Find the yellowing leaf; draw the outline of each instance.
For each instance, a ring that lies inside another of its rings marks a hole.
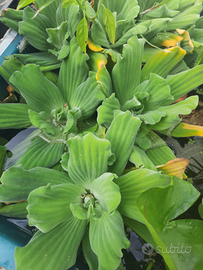
[[[172,136],[177,137],[186,137],[195,136],[199,136],[203,137],[203,128],[202,126],[186,124],[187,123],[181,123],[173,130],[172,135]]]
[[[186,168],[189,163],[189,160],[187,159],[181,158],[177,158],[172,160],[171,160],[166,163],[167,164],[161,165],[156,167],[158,171],[162,171],[162,173],[168,175],[175,176],[181,179],[183,179],[183,175]]]
[[[89,55],[90,59],[89,59],[87,63],[88,63],[89,66],[92,71],[96,71],[96,72],[101,69],[101,68],[107,64],[107,59],[105,55],[99,52],[91,52],[90,50]]]
[[[104,51],[104,49],[99,45],[95,43],[89,38],[88,39],[88,43],[87,43],[90,50],[95,51],[93,52],[97,52]]]
[[[157,36],[154,37],[151,42],[155,45],[158,46],[162,46],[170,48],[171,47],[177,46],[177,43],[182,40],[184,40],[182,39],[184,38],[179,35],[168,32],[164,32],[166,33],[158,33]]]
[[[176,29],[176,30],[179,34],[180,35],[182,36],[183,40],[181,42],[181,47],[188,52],[190,52],[190,53],[194,50],[194,46],[190,38],[190,36],[188,32],[188,31],[181,29]]]

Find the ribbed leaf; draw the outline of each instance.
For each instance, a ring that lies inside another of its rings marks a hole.
[[[88,55],[83,53],[77,42],[76,38],[73,38],[70,43],[70,53],[68,57],[64,60],[63,60],[59,75],[58,86],[65,100],[69,103],[71,97],[74,92],[78,86],[86,80],[88,73],[88,67],[86,63],[88,59]]]
[[[139,10],[139,6],[138,5],[137,0],[121,0],[115,3],[114,1],[104,0],[103,2],[104,6],[110,10],[112,12],[116,12],[117,14],[117,20],[126,20],[124,19],[130,20],[134,19],[138,14]]]
[[[70,108],[74,108],[75,107],[80,109],[82,113],[82,118],[84,119],[90,117],[96,110],[96,108],[101,101],[105,98],[104,94],[99,90],[98,84],[94,72],[86,81],[77,87],[77,88],[71,97],[69,103]]]
[[[67,173],[60,172],[56,170],[52,170],[45,168],[34,168],[30,170],[26,170],[21,166],[17,167],[12,167],[3,173],[1,179],[2,185],[0,185],[0,200],[6,202],[14,202],[26,200],[30,192],[35,189],[41,186],[45,186],[48,184],[59,185],[65,183],[72,182],[68,177]]]
[[[119,110],[120,108],[120,104],[117,98],[115,98],[115,94],[114,92],[111,96],[103,101],[101,106],[97,109],[98,115],[97,120],[100,125],[104,125],[107,127],[109,127],[110,126],[112,121],[113,121],[114,115],[114,110]]]
[[[115,173],[119,176],[121,175],[125,167],[134,144],[136,135],[139,129],[141,122],[139,118],[132,116],[132,114],[128,111],[124,113],[123,112],[119,112],[116,114],[114,119],[106,134],[105,138],[110,141],[111,145],[111,149],[114,154],[115,154],[116,158],[116,160],[113,165],[109,168],[111,172]]]
[[[46,31],[46,28],[54,27],[50,19],[42,14],[38,14],[34,19],[33,17],[35,16],[36,12],[30,7],[26,7],[24,10],[23,19],[23,21],[19,23],[19,33],[24,36],[25,36],[29,43],[34,47],[41,51],[46,51],[51,48],[53,48],[53,45],[50,45],[47,41],[48,35]]]
[[[114,90],[116,94],[116,96],[119,100],[121,104],[122,105],[133,97],[133,90],[138,86],[140,82],[141,68],[143,48],[144,43],[143,40],[139,39],[135,36],[130,39],[129,38],[128,44],[124,45],[123,52],[123,57],[119,59],[119,60],[112,70],[112,77]]]
[[[185,9],[185,11],[181,12],[181,13],[174,17],[172,21],[168,23],[167,27],[167,31],[168,31],[179,28],[180,29],[185,29],[186,27],[195,23],[199,17],[200,12],[201,14],[202,8],[202,1],[200,0],[198,0],[194,5],[190,7]]]
[[[136,201],[140,194],[152,187],[160,187],[162,188],[170,185],[171,181],[171,179],[169,176],[163,175],[159,172],[154,171],[147,169],[138,169],[133,171],[132,171],[116,179],[115,178],[115,183],[119,186],[121,194],[121,202],[118,208],[119,212],[123,215],[130,218],[134,219],[140,222],[144,223],[143,218],[138,209],[136,206]]]
[[[90,270],[98,269],[98,261],[97,256],[93,251],[90,245],[89,234],[89,227],[87,227],[86,230],[85,234],[82,240],[82,244],[83,254],[87,263],[88,263],[89,269]]]
[[[91,37],[93,41],[97,44],[100,44],[100,46],[108,48],[110,48],[110,45],[108,41],[107,36],[104,25],[97,19],[96,18],[92,25],[91,33]]]
[[[146,33],[149,29],[151,22],[149,21],[143,21],[145,22],[138,23],[133,27],[129,29],[126,33],[121,36],[119,40],[115,42],[116,43],[111,46],[112,48],[116,48],[121,45],[126,44],[129,38],[130,38],[134,35],[142,34]]]
[[[20,203],[13,204],[7,205],[6,205],[0,208],[0,215],[5,216],[11,218],[20,218],[22,219],[27,217],[27,210],[26,208],[28,204],[27,202],[22,202]]]
[[[151,129],[146,136],[150,141],[150,145],[151,144],[150,148],[146,150],[146,153],[147,155],[153,163],[156,166],[164,164],[171,160],[176,158],[173,152],[167,145],[165,141],[154,132]]]
[[[30,169],[36,167],[51,167],[57,163],[60,159],[64,149],[64,143],[49,143],[44,140],[40,138],[36,138],[32,143],[27,149],[25,153],[22,156],[17,162],[15,165],[17,165],[22,164],[25,169]]]
[[[136,88],[133,94],[146,92],[149,93],[149,97],[147,99],[143,99],[142,104],[143,106],[144,104],[144,108],[142,112],[143,113],[155,110],[159,108],[166,100],[173,101],[173,96],[171,96],[170,92],[170,87],[167,85],[166,80],[156,74],[152,73],[147,81],[148,82],[144,82],[137,87]]]
[[[98,202],[102,207],[102,208],[110,214],[117,208],[120,203],[121,198],[120,195],[119,188],[113,181],[113,179],[117,177],[116,175],[109,173],[104,173],[99,177],[92,182],[90,186],[90,190],[91,192],[98,201]]]
[[[136,169],[144,167],[145,168],[150,169],[156,171],[156,168],[152,161],[151,161],[147,155],[144,150],[139,147],[135,145],[134,145],[130,156],[129,159],[130,162],[134,164]]]
[[[31,192],[28,197],[28,213],[29,225],[33,226],[37,226],[42,232],[46,233],[54,228],[61,223],[71,218],[72,214],[70,207],[70,203],[81,203],[81,195],[86,192],[84,188],[71,184],[62,184],[54,186],[49,185],[42,187],[36,189]]]
[[[182,60],[186,53],[184,50],[179,47],[173,47],[175,48],[171,48],[160,51],[154,54],[147,62],[143,68],[141,74],[141,81],[147,80],[149,77],[151,73],[155,73],[160,76],[162,77],[166,77],[170,71],[178,62]]]
[[[111,147],[110,142],[104,139],[100,139],[95,136],[91,133],[89,133],[82,138],[77,136],[68,140],[67,144],[69,148],[70,157],[68,163],[68,172],[72,180],[77,184],[82,186],[87,189],[89,189],[92,182],[101,175],[107,171],[108,160],[111,155]]]
[[[14,54],[14,56],[18,59],[25,65],[31,63],[35,63],[33,64],[39,65],[44,67],[45,66],[50,66],[57,65],[61,64],[61,61],[57,60],[57,58],[52,54],[48,52],[35,52],[37,53],[23,54]]]
[[[98,82],[99,86],[99,88],[107,98],[108,97],[111,95],[112,91],[112,83],[110,75],[105,66],[104,66],[100,68],[97,73],[96,78]]]
[[[92,218],[90,221],[90,231],[89,229],[90,244],[92,249],[96,254],[98,258],[99,265],[98,270],[107,269],[115,269],[119,266],[121,259],[123,255],[121,251],[122,248],[129,248],[130,243],[126,237],[124,231],[123,221],[118,211],[116,211],[110,215],[104,210],[100,219],[96,219]],[[113,248],[111,247],[113,242]]]
[[[149,125],[148,127],[153,129],[154,130],[162,130],[167,129],[174,126],[178,124],[181,120],[179,117],[180,114],[184,115],[189,114],[192,110],[196,108],[198,104],[198,96],[192,96],[178,103],[168,106],[163,106],[159,107],[158,111],[166,113],[166,116],[161,119],[160,122],[159,122],[154,125]]]
[[[62,223],[49,232],[47,233],[37,232],[28,244],[28,245],[22,248],[16,248],[15,254],[16,266],[16,270],[39,269],[52,269],[54,264],[54,269],[57,270],[68,269],[75,264],[77,253],[78,248],[84,234],[87,223],[86,221],[80,220],[73,217],[67,221]]]
[[[176,100],[195,88],[202,84],[203,84],[203,65],[200,65],[191,69],[180,73],[170,77],[166,79],[168,85],[170,86],[171,90],[171,95],[174,96],[174,101],[176,101]],[[163,105],[167,105],[171,103],[168,102],[164,102]]]
[[[28,105],[32,110],[40,112],[41,111],[45,111],[49,113],[54,109],[63,108],[65,102],[57,86],[47,79],[40,70],[39,66],[33,64],[29,64],[21,69],[21,72],[18,71],[13,74],[10,80],[20,91],[22,95],[26,100]]]
[[[0,74],[4,79],[4,80],[8,82],[14,90],[18,93],[20,93],[17,87],[16,87],[8,81],[13,73],[18,70],[19,72],[22,69],[23,65],[16,57],[11,57],[10,59],[3,61],[2,67],[1,65],[0,68]]]
[[[0,104],[0,129],[14,128],[18,129],[27,127],[31,125],[28,113],[28,109],[29,109],[28,105],[24,104],[8,104],[2,104],[4,103]]]

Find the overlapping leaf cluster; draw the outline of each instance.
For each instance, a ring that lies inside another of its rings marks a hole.
[[[124,224],[130,227],[153,246],[155,250],[160,251],[169,269],[202,269],[202,220],[177,220],[178,216],[183,213],[196,201],[200,194],[192,185],[181,179],[188,160],[174,160],[178,165],[174,171],[173,162],[175,155],[155,131],[179,137],[202,134],[202,128],[183,124],[179,115],[189,114],[198,104],[198,96],[190,96],[184,100],[176,103],[178,99],[203,83],[203,71],[201,45],[201,21],[199,17],[202,7],[202,1],[189,0],[147,1],[131,0],[109,1],[53,0],[49,1],[35,0],[35,6],[29,6],[17,11],[9,9],[3,13],[2,21],[22,34],[37,51],[33,53],[14,55],[5,60],[0,70],[1,74],[24,100],[24,104],[0,104],[0,125],[2,129],[11,128],[31,128],[31,134],[13,150],[13,156],[5,161],[0,188],[0,201],[4,204],[0,209],[2,215],[28,218],[30,225],[34,225],[38,230],[26,247],[16,249],[16,269],[52,269],[65,270],[74,265],[80,243],[90,269],[124,269],[121,261],[123,248],[128,248],[130,244],[124,230]],[[163,253],[171,243],[176,247],[180,242],[192,247],[191,254]],[[31,3],[26,1],[20,1],[19,8]],[[193,234],[198,235],[198,239],[189,236]]]

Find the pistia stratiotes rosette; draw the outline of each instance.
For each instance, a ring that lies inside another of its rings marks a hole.
[[[23,155],[17,160],[15,155],[11,158],[13,163],[17,161],[16,165],[21,164],[27,169],[37,166],[47,167],[51,167],[59,161],[64,150],[65,142],[68,138],[74,136],[82,130],[89,128],[85,121],[94,114],[99,103],[105,98],[105,94],[100,89],[96,77],[96,72],[90,72],[86,62],[88,59],[88,54],[83,54],[77,42],[76,38],[73,38],[70,43],[70,55],[63,61],[56,84],[46,78],[37,65],[31,64],[21,67],[19,71],[14,72],[10,79],[11,83],[24,98],[27,104],[0,104],[0,112],[1,116],[0,121],[1,129],[8,128],[22,128],[30,126],[32,124],[39,129],[34,141],[30,140],[30,144]],[[82,128],[80,125],[81,121],[83,124]]]
[[[43,186],[36,189],[31,192],[28,197],[28,217],[30,225],[35,225],[39,230],[34,236],[28,245],[23,248],[16,248],[16,269],[52,269],[54,263],[54,269],[69,269],[75,262],[79,245],[83,240],[83,252],[90,266],[90,269],[110,269],[114,270],[118,268],[121,262],[122,253],[120,249],[129,247],[130,243],[125,234],[123,221],[121,216],[117,209],[121,199],[119,188],[114,182],[116,174],[107,172],[108,166],[113,162],[110,142],[105,139],[100,139],[91,133],[89,133],[83,137],[77,136],[68,140],[67,143],[69,151],[63,158],[62,165],[69,175],[61,184]],[[58,174],[63,176],[64,172],[58,172]],[[67,154],[69,157],[67,163]]]
[[[198,96],[191,96],[178,103],[173,104],[176,100],[196,87],[200,85],[203,81],[202,77],[203,69],[203,64],[192,69],[173,75],[167,76],[174,66],[181,61],[185,54],[183,49],[176,47],[163,51],[157,52],[141,69],[144,46],[145,41],[134,36],[123,46],[123,54],[118,59],[113,68],[111,73],[113,94],[104,100],[97,110],[98,114],[97,120],[99,124],[109,127],[113,119],[115,110],[130,111],[135,116],[142,120],[142,126],[136,138],[136,144],[145,149],[149,148],[150,146],[146,136],[150,130],[155,130],[164,133],[172,133],[181,120],[179,115],[189,114],[198,104]],[[188,83],[188,78],[191,78],[190,83]]]

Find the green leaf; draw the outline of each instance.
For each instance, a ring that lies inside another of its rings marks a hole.
[[[116,161],[109,168],[110,171],[117,174],[119,176],[122,174],[124,169],[126,165],[134,144],[136,135],[140,127],[141,122],[139,118],[132,116],[132,114],[128,111],[124,113],[125,112],[118,111],[115,115],[114,119],[106,134],[105,138],[110,141],[111,145],[111,149],[113,153],[114,153],[116,157]]]
[[[62,22],[67,20],[68,18],[68,31],[70,35],[71,39],[75,37],[77,28],[79,23],[83,17],[84,14],[83,13],[78,4],[71,4],[64,8],[60,5],[59,6],[56,12],[56,17],[57,25],[61,24]],[[63,3],[62,4],[63,6]]]
[[[88,1],[84,1],[86,2],[84,3],[86,8],[86,10],[85,10],[88,17],[92,18],[95,17],[96,14],[90,3]]]
[[[91,37],[93,41],[97,44],[98,44],[103,47],[108,48],[110,48],[110,45],[108,40],[107,37],[106,33],[105,28],[103,25],[103,23],[99,23],[101,22],[97,19],[96,18],[92,25],[91,33]]]
[[[174,17],[172,21],[168,23],[167,27],[167,31],[169,31],[175,29],[184,29],[188,27],[190,25],[194,24],[198,19],[202,10],[202,1],[200,0],[193,2],[195,4],[191,6],[192,7],[187,8],[182,12],[176,16]]]
[[[71,184],[62,184],[54,186],[49,185],[37,188],[30,193],[28,197],[28,204],[29,204],[27,208],[28,212],[29,225],[33,226],[37,226],[42,232],[47,233],[61,223],[71,218],[72,214],[70,207],[70,203],[81,203],[81,195],[85,193],[85,189],[81,187]]]
[[[49,38],[47,40],[48,42],[53,44],[54,45],[56,49],[60,50],[64,44],[69,35],[68,32],[68,22],[66,21],[65,20],[62,24],[57,27],[53,28],[47,28],[46,30],[48,34]]]
[[[24,9],[23,17],[23,21],[19,22],[19,34],[23,35],[31,45],[41,51],[46,51],[49,49],[53,48],[53,45],[50,45],[47,41],[48,35],[46,31],[46,28],[54,27],[54,26],[51,21],[48,17],[40,13],[35,18],[36,12],[29,6]]]
[[[134,164],[135,164],[136,169],[141,168],[145,168],[150,169],[156,171],[156,167],[155,166],[151,160],[147,155],[144,150],[139,147],[135,145],[134,145],[130,156],[129,159],[130,162]]]
[[[144,218],[144,221],[156,244],[154,247],[163,257],[167,265],[171,269],[182,269],[186,268],[193,269],[201,269],[202,261],[202,257],[199,255],[203,249],[201,244],[203,237],[202,230],[203,222],[199,220],[171,220],[176,218],[185,211],[196,201],[199,196],[199,192],[189,183],[178,178],[174,177],[174,181],[172,186],[163,189],[155,188],[150,189],[140,195],[137,201],[137,205]],[[191,261],[191,255],[195,259]],[[187,253],[185,251],[187,246]],[[178,247],[175,250],[174,247]]]
[[[35,139],[15,165],[16,166],[20,164],[22,164],[25,169],[30,169],[36,167],[51,167],[57,163],[59,161],[64,150],[64,146],[65,146],[63,142],[57,143],[50,143],[39,137]]]
[[[82,114],[82,118],[84,119],[88,118],[93,115],[96,110],[96,108],[101,101],[105,98],[104,94],[99,90],[98,83],[95,76],[94,72],[90,77],[88,77],[86,81],[77,87],[77,88],[71,97],[70,100],[69,104],[70,108],[78,108],[81,110]]]
[[[1,22],[7,26],[7,27],[11,28],[17,32],[18,32],[18,24],[23,18],[23,10],[16,10],[11,8],[7,8],[3,10],[2,9],[1,16]]]
[[[45,113],[43,115],[31,110],[29,110],[29,117],[32,124],[36,127],[41,128],[39,129],[44,129],[49,133],[54,134],[54,132],[55,126],[51,123],[44,120],[48,118],[50,118],[49,114],[44,112],[41,113]]]
[[[85,231],[86,225],[87,227],[87,222],[73,217],[67,221],[62,223],[49,232],[45,233],[38,231],[31,240],[25,247],[21,248],[17,247],[15,251],[16,269],[17,270],[37,269],[52,269],[54,263],[55,270],[68,269],[75,264],[76,261],[77,251]]]
[[[7,217],[12,218],[20,218],[22,219],[27,217],[27,210],[26,208],[28,204],[27,202],[21,202],[21,203],[6,205],[0,208],[0,214]]]
[[[143,48],[144,43],[143,40],[137,38],[137,36],[133,36],[132,38],[128,40],[128,42],[123,48],[123,55],[116,64],[113,69],[112,72],[113,87],[117,98],[118,98],[122,106],[126,101],[132,99],[134,90],[140,83],[141,68]]]
[[[149,59],[143,68],[141,74],[141,81],[148,80],[151,73],[155,73],[160,76],[162,77],[166,77],[172,68],[178,63],[182,60],[186,53],[182,48],[178,47],[174,47],[157,52]]]
[[[130,218],[134,219],[142,223],[144,223],[143,217],[140,213],[139,210],[136,205],[136,201],[140,194],[141,194],[150,188],[154,187],[158,187],[163,188],[170,185],[171,183],[171,179],[169,176],[163,175],[159,172],[154,171],[147,169],[139,169],[132,171],[116,179],[115,178],[115,183],[119,186],[121,194],[121,202],[118,208],[119,212],[123,215]]]
[[[175,101],[190,91],[194,89],[200,85],[203,84],[203,65],[199,65],[199,66],[193,68],[170,77],[166,79],[167,84],[170,86],[171,90],[171,95],[174,96],[174,101]],[[167,105],[170,104],[169,101],[167,101],[163,103],[163,105]]]
[[[110,126],[112,121],[113,121],[114,115],[114,110],[119,110],[120,108],[120,104],[117,98],[115,98],[115,94],[114,92],[111,96],[103,101],[101,106],[99,106],[97,110],[98,114],[97,120],[99,125],[104,125],[107,127],[109,127]]]
[[[110,215],[104,210],[100,219],[96,219],[92,218],[90,221],[90,228],[89,232],[90,244],[92,249],[97,256],[99,265],[98,270],[107,269],[116,269],[119,265],[121,261],[121,258],[123,255],[121,251],[122,248],[129,248],[130,243],[126,237],[124,231],[123,221],[118,211],[116,211]],[[112,250],[112,242],[114,247]]]
[[[49,65],[50,67],[61,64],[61,62],[57,60],[57,58],[52,54],[48,52],[35,52],[37,53],[23,54],[14,54],[14,56],[18,59],[25,65],[31,63],[45,67],[44,66],[48,67]]]
[[[20,0],[18,4],[17,9],[18,10],[32,3],[34,1],[30,0]]]
[[[86,49],[88,38],[88,27],[86,18],[84,17],[80,22],[78,25],[77,30],[77,40],[80,47],[83,53],[86,53]]]
[[[94,180],[107,171],[108,159],[112,155],[110,142],[104,139],[100,139],[95,136],[91,133],[89,133],[82,138],[77,136],[68,140],[67,143],[69,150],[70,157],[68,163],[68,172],[71,178],[77,185],[81,185],[86,189],[90,189],[90,185]]]
[[[196,108],[198,104],[198,96],[192,96],[182,101],[172,105],[168,106],[163,106],[159,107],[158,111],[166,113],[166,116],[162,118],[159,122],[154,125],[148,125],[148,127],[154,130],[160,130],[169,129],[167,128],[173,127],[178,124],[181,120],[179,117],[180,114],[184,115],[189,114],[192,110]]]
[[[76,88],[86,80],[88,75],[88,67],[86,63],[88,59],[88,55],[83,53],[77,42],[76,38],[73,38],[70,43],[70,51],[69,56],[65,59],[63,61],[60,70],[59,75],[58,86],[66,102],[69,103],[70,99]]]
[[[174,98],[171,96],[170,91],[171,93],[170,88],[167,84],[165,79],[164,79],[158,75],[153,73],[151,73],[148,80],[147,81],[142,83],[137,87],[135,88],[134,93],[135,95],[139,93],[139,95],[143,95],[146,91],[150,95],[145,99],[142,100],[142,105],[144,105],[143,111],[142,112],[143,114],[153,110],[159,109],[160,106],[168,100],[172,102]]]
[[[85,234],[82,240],[82,244],[83,254],[85,258],[85,259],[88,264],[90,270],[98,269],[98,260],[96,255],[93,251],[90,245],[89,234],[89,227],[87,227],[86,230]]]
[[[104,66],[100,68],[97,73],[96,78],[98,82],[99,86],[99,88],[108,99],[112,93],[112,83],[110,75],[108,71],[105,66]]]
[[[2,184],[0,186],[0,201],[9,202],[14,202],[26,200],[30,192],[35,189],[41,186],[46,186],[47,184],[58,185],[70,182],[71,184],[72,182],[68,177],[67,173],[56,171],[58,170],[51,170],[47,168],[34,168],[29,170],[25,170],[21,165],[16,167],[12,167],[3,173],[1,179]]]
[[[17,129],[21,128],[25,128],[31,125],[28,113],[28,109],[29,109],[28,105],[24,104],[8,104],[2,104],[4,103],[0,104],[0,116],[1,114],[0,121],[0,129],[5,129],[10,128]]]
[[[108,214],[110,214],[117,208],[120,203],[121,198],[119,190],[119,187],[113,182],[114,178],[117,178],[117,176],[113,174],[109,173],[104,173],[99,177],[92,182],[90,186],[90,190],[91,192],[98,201],[99,205],[101,205],[103,209],[104,210],[108,212]]]
[[[55,0],[51,0],[45,1],[42,0],[42,1],[39,0],[35,2],[37,2],[38,9],[39,8],[37,12],[37,14],[43,10],[47,7],[54,2],[55,2]],[[40,6],[39,4],[40,2]]]
[[[17,71],[11,76],[10,80],[20,91],[22,95],[26,100],[29,107],[33,110],[38,112],[45,111],[50,113],[52,109],[63,108],[65,102],[57,86],[47,79],[40,70],[39,66],[32,64],[28,64],[19,71]]]
[[[175,159],[176,157],[171,149],[167,146],[166,142],[162,139],[154,132],[150,130],[148,134],[147,133],[147,138],[150,140],[151,144],[150,148],[146,150],[146,153],[147,155],[154,164],[156,166],[158,166],[166,163],[171,160]]]
[[[2,67],[1,65],[0,68],[0,74],[4,79],[4,80],[8,82],[14,90],[18,93],[20,93],[18,89],[13,84],[9,83],[9,80],[13,73],[18,70],[19,72],[22,69],[23,65],[17,58],[13,57],[12,57],[7,60],[3,61]]]
[[[75,0],[63,0],[62,5],[63,8],[65,8],[72,4],[77,4],[77,1]]]
[[[120,1],[115,3],[112,1],[104,0],[102,4],[112,12],[116,12],[117,14],[117,19],[118,21],[127,19],[128,20],[134,20],[135,17],[137,17],[140,8],[137,2],[137,0],[120,0]]]
[[[115,37],[116,23],[113,13],[108,9],[103,6],[103,22],[105,26],[110,42],[113,44],[115,43]]]

